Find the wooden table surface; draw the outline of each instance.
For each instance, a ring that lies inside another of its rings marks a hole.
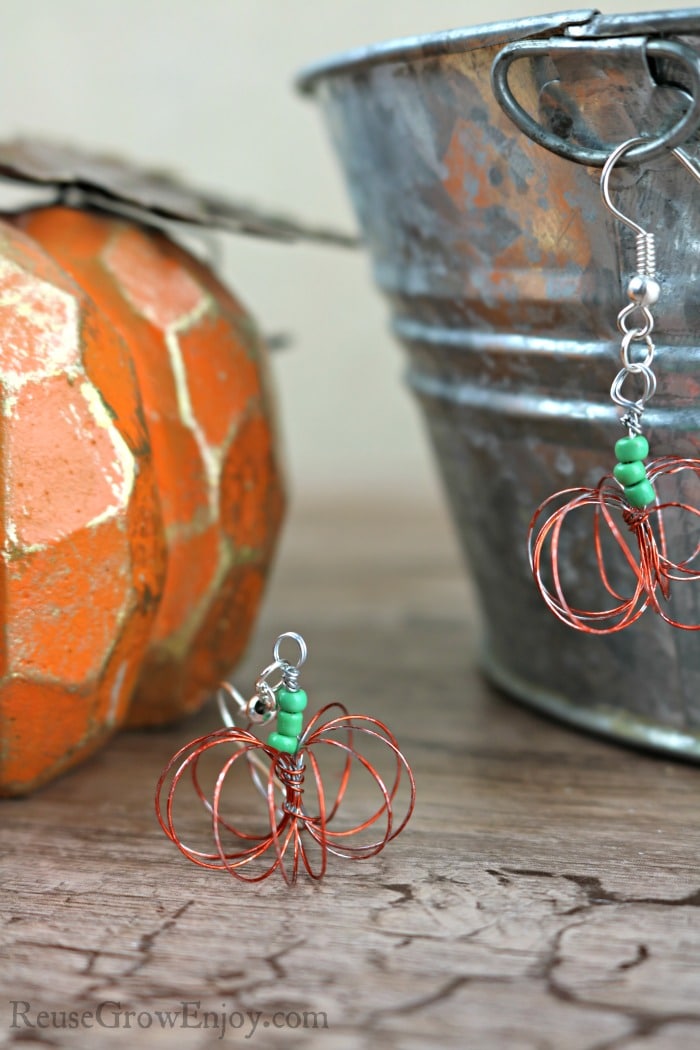
[[[478,622],[450,528],[441,509],[364,508],[297,509],[291,516],[261,621],[238,680],[246,691],[280,630],[303,632],[311,649],[304,680],[313,706],[341,698],[355,711],[376,714],[394,728],[415,772],[419,798],[409,827],[377,858],[356,864],[333,860],[321,885],[304,880],[290,890],[278,878],[250,887],[191,865],[161,833],[151,800],[159,771],[178,746],[219,723],[213,707],[164,733],[123,733],[102,754],[29,799],[1,803],[3,935],[0,965],[0,1044],[4,1047],[209,1047],[240,1045],[342,1050],[382,1047],[530,1050],[652,1050],[700,1047],[700,769],[577,734],[509,701],[485,684],[477,671]]]

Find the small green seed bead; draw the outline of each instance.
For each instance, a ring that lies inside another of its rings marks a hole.
[[[642,481],[646,480],[646,468],[643,462],[639,461],[619,463],[614,467],[613,473],[615,478],[624,486],[632,486]]]
[[[285,736],[298,737],[302,731],[303,725],[303,716],[301,712],[297,713],[280,710],[277,716],[277,731]]]
[[[617,459],[623,463],[628,463],[645,459],[649,453],[649,447],[647,439],[642,435],[637,435],[633,437],[627,437],[619,439],[615,445],[615,454]]]
[[[291,754],[295,754],[298,748],[298,740],[296,736],[287,736],[278,732],[271,732],[268,738],[268,745],[275,748],[279,751]]]
[[[292,713],[304,711],[308,702],[307,693],[301,689],[292,691],[284,688],[280,688],[277,693],[277,699],[280,710]]]
[[[654,502],[656,497],[653,486],[647,479],[634,485],[630,486],[624,488],[624,495],[628,502],[635,508],[641,509]]]

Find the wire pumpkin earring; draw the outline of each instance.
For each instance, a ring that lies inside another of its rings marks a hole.
[[[156,815],[162,829],[186,857],[201,867],[226,871],[242,881],[259,882],[278,870],[286,882],[293,883],[302,867],[313,880],[323,878],[329,854],[355,861],[375,856],[405,828],[415,804],[415,777],[390,730],[380,721],[368,715],[351,715],[341,703],[328,703],[303,726],[307,695],[299,686],[299,672],[308,655],[305,640],[295,632],[285,632],[275,642],[272,663],[258,676],[253,697],[247,703],[231,684],[223,683],[217,698],[225,727],[192,741],[175,754],[162,773],[156,788]],[[226,778],[242,765],[246,765],[253,784],[265,802],[268,829],[260,834],[249,832],[223,812]],[[215,850],[200,850],[187,845],[176,830],[173,811],[176,789],[187,775],[211,822]],[[365,820],[337,830],[333,826],[346,793],[353,767],[359,767],[368,774],[379,796],[374,810]],[[202,788],[199,766],[201,759],[218,747],[227,753],[210,797]],[[378,741],[388,757],[390,775],[386,780],[356,746],[357,737]],[[330,794],[325,789],[318,758],[324,749],[340,756],[340,772]],[[277,727],[264,743],[251,730],[251,725],[263,726],[276,719]],[[237,727],[224,698],[232,699],[249,724],[244,728]],[[299,648],[295,664],[281,658],[281,646],[287,640]],[[407,781],[404,815],[397,817],[394,806],[403,781]],[[368,839],[362,834],[377,826],[381,833]]]
[[[636,233],[637,271],[626,286],[630,302],[619,311],[617,323],[621,336],[621,366],[610,389],[611,400],[625,411],[620,420],[628,434],[615,442],[616,466],[595,488],[573,487],[548,497],[536,510],[530,524],[528,540],[530,564],[534,579],[548,607],[563,623],[588,634],[608,634],[632,625],[649,607],[675,628],[700,630],[700,624],[683,622],[671,616],[664,605],[670,599],[672,585],[700,580],[700,536],[678,560],[671,559],[663,514],[672,508],[691,516],[699,526],[700,509],[686,502],[660,501],[655,484],[665,476],[691,474],[700,480],[700,460],[666,456],[644,463],[650,447],[642,431],[642,415],[657,386],[652,366],[655,349],[651,336],[654,326],[653,309],[662,290],[656,279],[655,236],[619,211],[610,199],[609,180],[615,165],[626,152],[646,140],[634,137],[613,150],[602,170],[600,187],[603,202],[613,215]],[[579,609],[566,596],[559,560],[563,526],[571,513],[592,507],[594,547],[601,585],[611,602],[601,610]],[[632,577],[626,594],[614,578],[609,562],[611,551],[620,554]],[[698,182],[700,173],[681,149],[671,151]],[[633,382],[642,386],[635,398],[627,392]],[[634,345],[643,347],[642,359],[633,359]]]

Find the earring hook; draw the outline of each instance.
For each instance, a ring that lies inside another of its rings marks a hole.
[[[620,211],[613,202],[610,195],[609,182],[611,174],[615,166],[622,156],[636,146],[647,141],[641,137],[633,137],[617,146],[609,156],[604,164],[601,175],[600,183],[602,198],[609,211],[620,221],[638,235],[646,237],[652,236],[643,227]],[[696,180],[700,182],[700,171],[684,150],[679,147],[674,147],[671,152]]]
[[[700,182],[700,170],[695,163],[681,147],[676,147],[672,151],[679,161],[693,177],[696,181]]]
[[[627,152],[644,140],[639,137],[634,137],[622,143],[616,147],[606,160],[601,173],[600,186],[603,202],[613,216],[637,234],[645,237],[649,236],[648,232],[640,225],[620,211],[614,204],[610,195],[609,183],[612,172],[619,159]]]

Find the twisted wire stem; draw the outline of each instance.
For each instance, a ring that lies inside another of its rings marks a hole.
[[[621,424],[627,429],[629,436],[634,437],[642,434],[643,430],[642,425],[642,418],[645,406],[636,403],[629,406],[627,410],[620,420]]]
[[[284,686],[290,691],[295,692],[299,690],[300,667],[286,662],[282,664],[282,675]]]

